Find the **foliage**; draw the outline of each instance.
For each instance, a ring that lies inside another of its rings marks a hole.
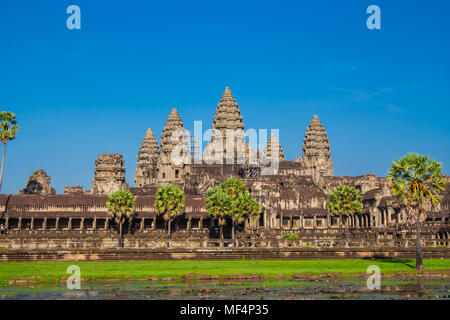
[[[2,111],[0,114],[0,140],[3,145],[3,152],[1,168],[0,175],[0,188],[1,190],[4,168],[5,162],[6,144],[8,141],[14,139],[18,130],[18,126],[15,118],[16,118],[15,114],[7,111]]]
[[[347,215],[358,214],[362,213],[363,206],[362,205],[362,197],[354,186],[341,185],[336,187],[332,190],[328,199],[327,207],[330,212],[334,214]]]
[[[115,217],[117,223],[121,223],[128,217],[132,216],[134,212],[135,202],[135,198],[130,192],[123,190],[119,190],[114,193],[110,194],[106,203],[108,210],[109,215]]]
[[[388,177],[392,184],[391,192],[393,196],[400,200],[407,209],[407,213],[410,219],[414,217],[416,224],[416,269],[418,273],[422,274],[423,270],[421,235],[420,220],[426,217],[425,211],[427,207],[435,207],[439,205],[440,201],[440,193],[445,190],[445,185],[442,173],[442,165],[429,157],[413,153],[409,153],[401,159],[394,161],[391,166]]]
[[[297,239],[299,238],[298,234],[292,233],[287,233],[283,234],[282,238],[285,239]]]
[[[224,218],[225,217],[229,217],[238,222],[242,222],[247,216],[258,217],[261,210],[260,204],[250,196],[249,192],[245,184],[239,178],[228,178],[221,184],[208,190],[205,203],[206,208],[212,216]]]
[[[223,223],[223,219],[232,215],[233,210],[231,205],[232,201],[232,197],[228,193],[224,192],[220,186],[216,186],[208,190],[205,202],[205,206],[209,213],[214,217],[220,219],[219,223]]]
[[[18,125],[15,119],[16,118],[15,114],[10,112],[5,111],[1,111],[3,112],[0,112],[0,141],[4,144],[5,144],[10,140],[14,139],[18,130]]]
[[[184,211],[185,195],[183,190],[179,187],[175,185],[168,185],[162,187],[158,189],[156,193],[155,204],[155,208],[159,214],[163,214],[163,216],[166,221],[170,220],[174,217],[181,215]]]
[[[404,205],[414,208],[422,208],[427,205],[436,206],[440,203],[440,193],[445,190],[445,185],[442,174],[442,165],[429,157],[420,155],[413,153],[409,153],[401,159],[394,161],[390,169],[388,178],[392,183],[392,194],[403,202]]]

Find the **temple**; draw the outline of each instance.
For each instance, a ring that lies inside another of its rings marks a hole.
[[[125,225],[125,248],[159,248],[167,245],[167,233],[163,219],[154,209],[155,193],[159,187],[170,184],[178,185],[184,189],[186,197],[184,214],[175,220],[171,246],[185,248],[203,248],[225,246],[231,242],[231,221],[225,228],[225,242],[219,241],[218,222],[209,216],[204,206],[206,191],[230,177],[239,177],[245,182],[251,194],[262,206],[260,217],[247,219],[238,226],[236,233],[237,246],[269,248],[286,246],[343,247],[406,247],[414,245],[415,230],[409,223],[401,206],[391,195],[387,179],[370,174],[356,177],[334,176],[328,136],[318,116],[314,115],[306,130],[301,148],[301,156],[290,161],[285,158],[280,137],[272,133],[265,146],[252,147],[246,139],[243,117],[231,90],[227,86],[217,106],[212,123],[213,134],[201,158],[215,161],[194,161],[196,151],[176,108],[172,109],[164,126],[159,144],[151,128],[147,130],[138,151],[134,187],[129,187],[125,177],[125,165],[121,154],[100,154],[96,160],[91,190],[86,190],[80,185],[66,187],[63,195],[57,195],[50,185],[50,178],[44,170],[36,170],[29,178],[24,188],[16,195],[0,195],[0,222],[6,226],[8,236],[0,238],[0,245],[9,248],[31,248],[35,242],[41,248],[113,248],[117,246],[117,233],[107,213],[106,203],[107,195],[121,189],[128,190],[136,196],[135,217]],[[439,207],[428,211],[423,222],[423,241],[426,246],[449,246],[450,180],[446,175],[447,187]],[[333,215],[327,210],[327,198],[332,189],[339,185],[353,185],[363,196],[363,213],[346,218]],[[181,144],[186,146],[180,157],[188,161],[174,161],[174,149]],[[297,234],[296,240],[287,240],[286,234]]]

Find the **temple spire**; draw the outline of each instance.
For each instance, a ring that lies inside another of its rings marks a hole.
[[[151,128],[148,128],[145,135],[140,147],[137,160],[137,165],[135,177],[135,187],[142,187],[151,184],[156,177],[155,172],[158,159],[160,152],[160,148]]]
[[[244,130],[243,120],[238,104],[233,96],[230,88],[226,87],[224,92],[217,107],[213,121],[212,128],[220,130],[225,134],[226,129],[240,129]]]
[[[319,173],[324,176],[333,176],[333,167],[331,158],[329,141],[326,133],[317,115],[315,115],[309,125],[306,131],[302,149],[303,153],[302,157],[306,168],[311,169],[318,170]]]
[[[280,144],[275,134],[276,133],[272,133],[270,137],[265,150],[264,149],[264,153],[266,157],[270,158],[275,155],[274,151],[278,149],[278,157],[279,161],[283,161],[285,160],[284,155],[284,153]]]
[[[168,119],[165,124],[161,138],[161,148],[162,152],[171,152],[171,151],[174,146],[174,142],[170,139],[172,138],[172,134],[178,129],[180,129],[184,127],[184,125],[180,117],[176,108],[173,108],[170,113]]]
[[[218,104],[213,121],[212,129],[221,133],[213,132],[212,141],[216,141],[218,146],[222,146],[223,156],[226,163],[236,163],[242,156],[245,161],[245,149],[244,140],[245,140],[243,119],[238,105],[229,87],[226,87]],[[227,150],[227,134],[233,134],[235,138],[228,137],[228,143],[233,141],[234,145],[233,150]],[[232,153],[232,157],[228,156]]]

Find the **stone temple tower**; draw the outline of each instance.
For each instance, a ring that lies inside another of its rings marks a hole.
[[[157,165],[157,182],[163,184],[181,182],[183,174],[184,166],[183,164],[174,164],[172,157],[172,152],[176,145],[181,142],[182,138],[178,139],[177,141],[173,141],[172,139],[174,132],[180,129],[184,129],[184,125],[178,113],[177,109],[173,108],[164,126],[160,144],[160,153]]]
[[[318,175],[323,176],[333,176],[333,166],[331,158],[329,141],[326,133],[317,115],[316,114],[307,128],[303,144],[303,148],[302,159],[307,173],[317,178]]]
[[[100,154],[95,162],[96,166],[94,170],[94,178],[92,184],[92,189],[91,193],[96,194],[110,194],[115,192],[119,190],[128,190],[129,188],[128,184],[126,183],[124,163],[122,154],[107,153],[109,154]]]
[[[279,161],[283,161],[285,160],[283,151],[281,146],[275,134],[273,132],[267,143],[266,149],[264,151],[264,155],[269,158],[272,158],[270,157],[275,156],[275,152],[271,151],[278,149],[278,159]]]
[[[217,143],[217,145],[223,145],[223,156],[225,161],[227,150],[226,146],[227,130],[233,130],[235,135],[234,142],[234,150],[228,151],[233,153],[234,164],[240,151],[239,155],[244,160],[245,152],[244,142],[245,138],[244,132],[245,128],[243,123],[243,119],[237,103],[233,96],[229,87],[226,87],[224,92],[217,107],[213,121],[212,129],[220,131],[221,136],[213,136],[212,141]]]
[[[158,158],[160,154],[160,148],[151,128],[148,128],[139,150],[137,161],[137,165],[135,177],[135,187],[142,187],[150,185],[156,183],[157,175],[156,173],[157,167]]]

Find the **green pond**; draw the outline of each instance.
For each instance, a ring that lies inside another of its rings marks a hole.
[[[59,284],[51,283],[19,284],[12,283],[0,285],[0,299],[30,300],[43,299],[78,299],[82,300],[141,299],[163,300],[172,299],[236,299],[240,300],[253,299],[261,300],[288,299],[398,299],[450,299],[450,277],[426,277],[421,281],[414,277],[390,277],[381,280],[381,288],[371,290],[367,287],[365,278],[334,278],[312,279],[299,279],[239,281],[214,280],[202,281],[176,281],[172,282],[158,281],[136,281],[86,282],[81,284],[81,289],[69,290],[64,283]]]

